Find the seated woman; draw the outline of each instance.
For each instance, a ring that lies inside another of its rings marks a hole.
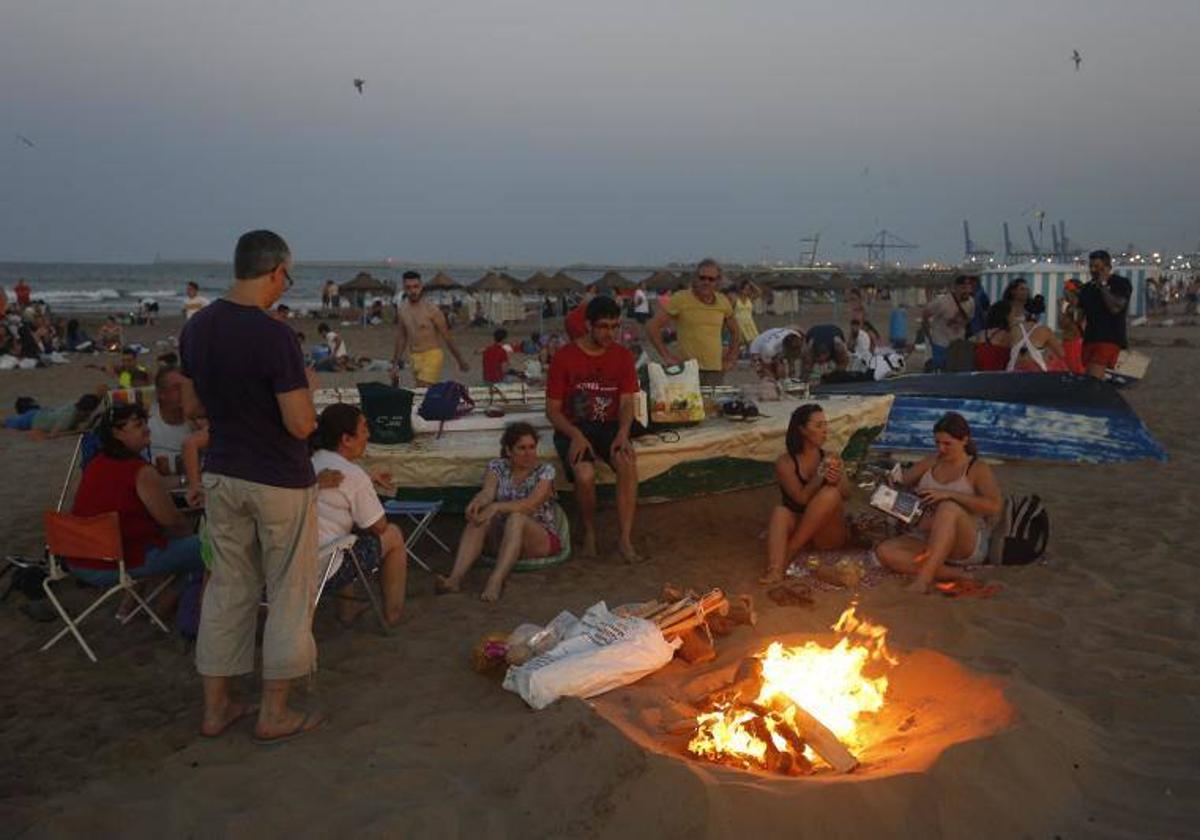
[[[1044,303],[1038,297],[1022,312],[1010,312],[1010,341],[1011,349],[1007,370],[1019,372],[1068,372],[1069,368],[1063,347],[1053,330],[1037,323],[1036,319],[1044,310]]]
[[[133,579],[144,578],[178,572],[199,572],[203,570],[200,541],[192,521],[176,507],[158,473],[140,454],[149,445],[149,431],[146,412],[139,404],[116,405],[105,415],[97,429],[102,448],[84,469],[71,512],[79,516],[91,516],[114,511],[118,513],[126,568]],[[109,585],[116,581],[117,571],[114,565],[98,561],[71,559],[69,564],[74,575],[95,585]]]
[[[392,627],[403,620],[407,570],[407,554],[402,533],[396,525],[389,523],[373,485],[374,479],[356,462],[364,453],[370,435],[366,419],[357,406],[333,403],[321,412],[314,438],[317,448],[312,458],[313,469],[319,474],[317,506],[319,543],[323,545],[352,533],[359,534],[354,551],[365,571],[379,568],[386,622]],[[337,595],[339,621],[348,625],[369,607],[354,595],[355,572],[351,564],[345,561],[327,584]],[[386,476],[379,476],[380,483],[385,483]]]
[[[538,433],[529,423],[518,422],[507,425],[501,438],[501,457],[488,462],[482,489],[469,503],[466,510],[467,523],[462,535],[451,575],[437,578],[437,592],[458,592],[462,581],[486,547],[495,553],[497,562],[480,597],[482,601],[493,602],[499,600],[505,579],[521,557],[546,557],[558,554],[562,549],[561,537],[556,528],[554,487],[555,469],[550,463],[540,462],[537,451]]]
[[[824,454],[821,449],[827,438],[827,422],[820,405],[810,403],[797,408],[791,416],[785,440],[787,451],[776,460],[775,470],[781,493],[781,501],[772,511],[767,530],[767,569],[760,582],[765,585],[781,582],[790,559],[809,544],[820,550],[839,549],[847,543],[848,535],[843,504],[853,490],[838,456]]]
[[[881,563],[894,571],[917,576],[909,589],[926,593],[935,580],[971,580],[971,576],[954,566],[979,564],[986,558],[991,524],[1002,513],[1003,503],[997,482],[989,466],[977,458],[967,421],[958,413],[948,412],[934,425],[935,455],[925,458],[903,473],[901,484],[915,487],[925,506],[925,513],[910,533],[885,540],[874,550]]]
[[[1009,317],[1011,310],[1011,303],[1006,300],[1001,300],[992,305],[988,310],[984,328],[975,337],[974,356],[976,371],[1002,372],[1007,370],[1011,352],[1010,326]]]

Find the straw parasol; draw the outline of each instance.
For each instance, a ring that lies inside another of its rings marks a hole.
[[[548,277],[539,272],[528,279],[524,285],[525,289],[536,292],[562,294],[578,292],[582,291],[582,284],[562,272]]]
[[[462,284],[456,281],[443,271],[438,271],[436,275],[426,284],[426,288],[434,290],[453,290],[463,288]]]
[[[544,272],[539,270],[519,283],[522,290],[529,291],[539,291],[544,283],[550,279]]]
[[[474,292],[510,292],[516,290],[516,281],[512,278],[505,275],[493,272],[489,272],[469,288]]]
[[[394,286],[375,278],[367,272],[359,272],[352,280],[339,285],[339,293],[343,295],[350,294],[363,297],[374,294],[394,294]]]
[[[615,271],[610,270],[603,275],[597,283],[597,288],[602,291],[613,292],[618,292],[631,290],[635,287],[634,283]]]
[[[647,289],[654,291],[669,291],[673,290],[679,281],[674,274],[666,270],[657,270],[642,281],[642,282]]]

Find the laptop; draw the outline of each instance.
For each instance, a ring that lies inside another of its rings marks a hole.
[[[893,487],[886,484],[879,484],[873,492],[870,501],[871,506],[907,524],[911,524],[920,518],[923,512],[923,507],[920,497],[916,494],[908,490]]]

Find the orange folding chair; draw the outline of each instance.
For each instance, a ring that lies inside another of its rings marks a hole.
[[[46,510],[43,517],[49,556],[48,573],[42,584],[46,594],[66,625],[40,649],[46,651],[69,633],[73,635],[93,663],[99,661],[80,631],[80,624],[103,603],[120,592],[128,592],[139,606],[121,621],[126,624],[136,613],[144,610],[156,626],[164,632],[170,631],[149,604],[170,582],[170,577],[144,598],[136,589],[134,580],[127,572],[124,561],[118,514],[113,512],[87,517]],[[73,618],[53,592],[52,584],[72,576],[63,561],[71,558],[102,561],[114,564],[118,579],[83,611]]]

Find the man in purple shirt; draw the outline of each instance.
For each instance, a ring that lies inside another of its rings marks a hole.
[[[197,668],[203,679],[205,707],[202,734],[218,736],[236,721],[257,711],[255,739],[266,743],[294,737],[321,726],[325,718],[291,709],[287,703],[291,680],[311,674],[317,662],[311,628],[317,573],[316,487],[306,442],[316,423],[309,382],[298,341],[290,327],[267,312],[290,286],[291,253],[285,241],[273,232],[258,229],[239,238],[234,257],[235,281],[227,293],[187,320],[180,338],[185,410],[190,417],[208,417],[211,438],[205,465],[204,488],[213,562],[203,601],[196,654]],[[258,708],[234,699],[230,691],[231,677],[252,672],[259,601],[265,587],[268,609],[263,635],[262,702]]]

